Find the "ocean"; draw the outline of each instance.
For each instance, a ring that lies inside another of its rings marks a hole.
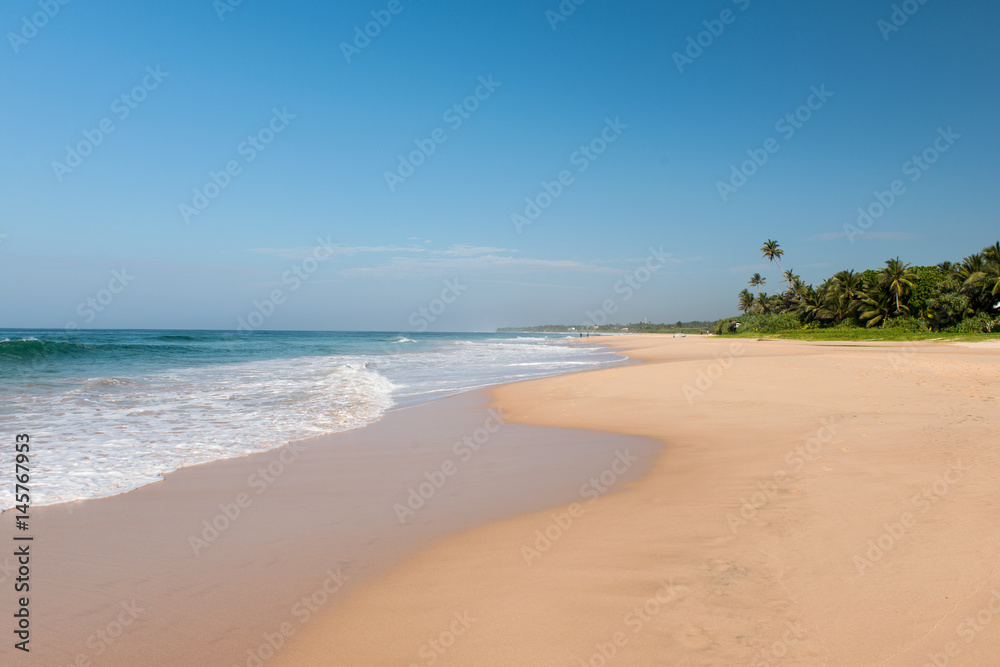
[[[297,439],[362,427],[380,419],[388,410],[490,385],[588,369],[623,361],[603,346],[585,344],[558,334],[398,334],[355,332],[269,332],[117,330],[113,331],[0,330],[0,426],[12,444],[15,433],[29,433],[32,444],[32,505],[111,496],[143,486],[180,467],[268,450]],[[0,510],[13,507],[13,488],[0,487]]]

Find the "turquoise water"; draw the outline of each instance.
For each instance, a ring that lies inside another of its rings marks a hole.
[[[400,334],[353,332],[296,332],[116,331],[0,330],[0,422],[5,433],[30,433],[35,444],[34,502],[47,503],[117,494],[157,480],[162,473],[188,465],[270,449],[295,439],[361,427],[380,418],[389,409],[488,385],[579,370],[620,361],[604,349],[558,335],[478,334]],[[12,506],[10,490],[0,490],[0,509]]]

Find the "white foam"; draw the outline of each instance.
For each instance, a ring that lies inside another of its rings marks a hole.
[[[359,363],[345,363],[343,358],[311,357],[179,370],[136,378],[82,378],[77,389],[54,394],[27,397],[14,407],[17,417],[0,417],[0,423],[32,436],[32,500],[35,505],[111,495],[157,481],[162,473],[185,466],[267,450],[297,439],[360,427],[377,420],[392,404],[392,384],[383,376]],[[10,487],[0,488],[0,509],[14,505]]]
[[[457,341],[421,342],[394,354],[294,358],[184,368],[138,375],[68,379],[57,389],[7,394],[0,415],[0,426],[7,432],[29,433],[32,438],[32,503],[41,504],[106,496],[127,491],[161,479],[161,474],[186,466],[268,450],[302,438],[361,427],[377,420],[395,404],[410,404],[489,385],[555,374],[609,362],[610,355],[602,348],[570,345],[553,338],[507,338]],[[0,487],[0,510],[14,506],[11,486]],[[417,342],[400,336],[398,342]]]

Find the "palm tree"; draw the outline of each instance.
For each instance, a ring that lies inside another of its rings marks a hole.
[[[982,253],[988,263],[998,265],[1000,265],[1000,241],[991,246],[985,248]]]
[[[769,296],[766,292],[759,295],[757,302],[758,310],[763,314],[767,314],[769,311]]]
[[[853,300],[859,299],[862,295],[862,289],[863,285],[861,275],[852,270],[843,270],[834,275],[834,279],[836,283],[837,290],[844,294],[848,299]]]
[[[858,307],[858,303],[850,298],[835,282],[826,293],[826,297],[824,301],[824,306],[835,318],[839,323],[848,316]]]
[[[882,272],[883,276],[882,283],[887,286],[890,294],[894,296],[897,315],[902,313],[901,297],[907,294],[915,287],[916,273],[910,268],[910,264],[901,262],[898,257],[886,261],[886,267]]]
[[[987,265],[983,279],[984,285],[984,289],[990,292],[995,298],[1000,292],[1000,242],[996,242],[993,246],[989,246],[984,249],[982,254],[986,261]]]
[[[755,306],[755,299],[754,295],[745,289],[739,294],[739,309],[743,314],[748,312]]]
[[[800,276],[796,275],[791,268],[783,273],[784,278],[784,282],[787,282],[791,291],[794,296],[799,295],[795,286],[801,283]]]
[[[824,304],[825,298],[825,293],[822,287],[818,290],[814,289],[811,285],[803,288],[800,292],[800,310],[803,315],[805,322],[823,319],[829,319],[831,315],[830,311],[826,309]]]
[[[862,289],[862,282],[861,275],[856,273],[852,270],[845,270],[837,273],[824,284],[826,297],[824,303],[826,308],[838,321],[842,321],[858,308],[864,295]]]
[[[754,273],[748,283],[751,287],[755,287],[757,290],[758,299],[760,295],[760,287],[766,285],[766,278],[762,277],[760,273]]]
[[[801,294],[809,287],[802,281],[800,277],[796,276],[793,285],[793,289],[797,294]]]
[[[964,279],[962,291],[973,292],[977,287],[981,292],[980,298],[975,300],[977,304],[984,305],[988,309],[995,304],[993,297],[1000,295],[1000,241],[996,245],[985,248],[982,253],[965,258],[960,268],[960,274]]]
[[[963,261],[957,268],[957,272],[966,283],[971,277],[978,273],[984,272],[987,264],[986,259],[982,254],[977,254],[966,257]]]
[[[865,297],[864,302],[866,309],[860,313],[861,320],[868,320],[866,326],[870,328],[886,322],[893,313],[894,295],[888,285],[883,283]],[[896,300],[895,307],[898,315],[900,306]],[[901,309],[908,311],[905,305]]]
[[[761,248],[762,259],[767,259],[775,263],[783,274],[784,272],[779,261],[784,253],[781,249],[777,241],[768,239]]]

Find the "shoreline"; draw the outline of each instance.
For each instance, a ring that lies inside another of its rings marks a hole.
[[[11,655],[9,664],[24,665],[81,663],[191,665],[254,664],[247,651],[265,653],[268,638],[282,645],[321,611],[334,606],[345,594],[446,535],[555,504],[574,494],[576,476],[603,468],[617,449],[630,449],[637,457],[621,480],[631,480],[652,462],[660,443],[642,438],[608,438],[603,434],[513,425],[489,406],[489,394],[480,389],[394,410],[366,427],[291,443],[274,450],[181,468],[160,481],[116,496],[33,508],[32,521],[38,536],[31,559],[40,587],[32,596],[32,651],[29,656]],[[0,515],[6,533],[13,533],[14,512]],[[4,595],[0,613],[14,614],[13,601]],[[574,450],[574,462],[567,466],[565,451]],[[10,555],[0,566],[10,570]]]
[[[163,482],[166,475],[185,469],[223,461],[237,460],[251,456],[282,450],[291,444],[366,428],[377,423],[392,413],[429,404],[455,396],[483,391],[488,391],[491,387],[539,378],[514,379],[513,380],[489,381],[483,384],[457,389],[449,389],[422,394],[419,398],[408,397],[400,403],[393,397],[393,405],[373,421],[342,430],[303,437],[297,437],[266,449],[238,453],[220,458],[182,464],[176,467],[158,471],[158,479],[151,479],[137,486],[111,492],[106,495],[93,496],[66,500],[63,499],[32,505],[36,509],[117,497],[128,494],[143,488]],[[625,354],[618,354],[616,350],[605,350],[608,360],[592,364],[593,369],[606,368],[629,363]],[[585,372],[575,369],[555,372],[551,375],[544,375],[539,377],[550,377]],[[577,346],[585,341],[578,341],[574,338],[566,341],[566,345]],[[15,509],[11,506],[0,510],[0,516]],[[158,333],[171,330],[150,329],[145,331]],[[600,348],[605,346],[596,344],[589,344],[585,347]],[[22,331],[37,332],[42,330],[25,329]],[[288,358],[289,362],[301,358]],[[179,332],[187,332],[190,330],[175,330]]]
[[[645,363],[494,388],[494,402],[519,423],[642,435],[668,442],[647,476],[590,506],[528,564],[521,550],[570,511],[570,505],[510,518],[445,538],[350,595],[289,644],[274,660],[274,665],[407,664],[415,665],[598,664],[683,664],[923,664],[942,654],[953,664],[987,664],[1000,650],[1000,623],[970,634],[963,620],[987,608],[1000,585],[995,565],[1000,549],[991,512],[1000,478],[1000,460],[992,447],[1000,427],[1000,352],[991,347],[968,348],[934,343],[842,345],[788,342],[636,336],[629,340],[630,356]]]

